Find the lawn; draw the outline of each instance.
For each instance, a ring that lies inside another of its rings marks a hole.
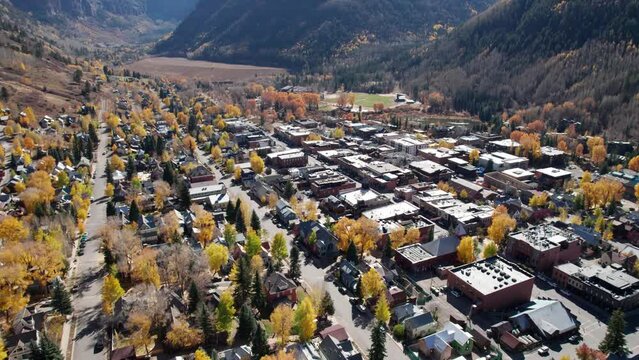
[[[393,105],[395,97],[391,95],[373,94],[361,93],[353,93],[355,96],[355,100],[354,107],[362,106],[364,108],[368,108],[372,109],[375,103],[380,103],[384,104],[384,107],[387,108]],[[329,103],[336,104],[338,99],[338,95],[333,97],[327,98],[324,100]]]

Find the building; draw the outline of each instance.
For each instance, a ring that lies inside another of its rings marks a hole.
[[[268,302],[271,304],[282,299],[286,299],[292,303],[296,303],[297,299],[296,291],[297,287],[295,283],[280,272],[273,272],[265,278],[263,282]]]
[[[532,333],[544,339],[549,339],[563,336],[577,332],[578,326],[575,317],[565,308],[561,302],[554,300],[545,300],[537,299],[523,306],[523,309],[518,313],[510,317],[509,320],[518,331],[522,333]]]
[[[487,145],[486,144],[486,149],[491,152],[504,151],[504,152],[513,153],[520,147],[519,143],[513,140],[509,139],[501,139],[497,140],[489,141]]]
[[[547,166],[558,167],[563,168],[566,164],[566,153],[556,148],[548,146],[543,146],[545,147],[541,147],[541,163]]]
[[[419,208],[409,202],[403,201],[398,203],[394,203],[380,207],[365,211],[361,215],[375,221],[394,220],[408,220],[413,218],[419,214]]]
[[[546,168],[542,168],[535,171],[535,176],[540,189],[544,189],[563,188],[566,182],[571,179],[571,173],[567,171],[551,167]]]
[[[301,127],[283,124],[275,127],[274,131],[274,135],[290,145],[301,146],[303,141],[311,134],[311,131],[307,129]]]
[[[451,227],[456,227],[462,229],[466,234],[480,226],[485,227],[489,226],[494,210],[490,205],[478,205],[474,203],[466,203],[453,197],[452,195],[444,191],[438,189],[429,191],[413,196],[413,202],[428,213],[434,217],[438,217]]]
[[[403,321],[405,328],[405,338],[410,341],[428,335],[429,333],[433,333],[436,329],[438,324],[429,311],[425,313],[417,314],[408,318]]]
[[[515,168],[528,168],[528,159],[524,157],[519,157],[505,152],[497,151],[490,153],[482,153],[479,158],[478,165],[484,168],[486,172],[498,171]]]
[[[500,190],[508,194],[516,195],[520,192],[527,192],[535,190],[537,187],[537,183],[532,180],[535,173],[519,168],[506,169],[508,170],[490,172],[484,175],[484,185],[488,187]]]
[[[394,139],[390,141],[390,145],[398,152],[402,152],[407,153],[414,156],[417,155],[418,150],[426,148],[429,144],[426,142],[409,137],[403,137],[401,138]]]
[[[320,332],[320,338],[322,339],[319,345],[319,350],[323,356],[322,359],[331,360],[362,360],[363,358],[361,354],[350,340],[346,331],[342,325],[336,324],[325,329]]]
[[[617,265],[613,265],[604,267],[597,264],[581,267],[571,263],[564,264],[555,266],[553,270],[553,277],[559,285],[582,296],[587,300],[609,309],[616,309],[631,310],[639,306],[639,279],[625,272],[621,266]]]
[[[299,224],[296,229],[297,234],[313,253],[321,257],[334,256],[338,254],[338,240],[333,233],[322,224],[316,221],[306,221]],[[315,239],[314,243],[309,242],[310,235],[314,233]]]
[[[471,354],[473,347],[473,340],[472,335],[462,329],[460,325],[451,322],[447,322],[443,326],[442,330],[420,339],[415,346],[422,355],[427,359],[442,360],[447,360],[459,356],[463,356]]]
[[[429,160],[424,160],[422,161],[417,161],[409,163],[409,168],[414,172],[415,172],[420,181],[428,182],[432,182],[436,183],[440,181],[445,181],[451,178],[453,172],[447,167],[433,161]]]
[[[450,236],[437,239],[427,243],[413,244],[404,246],[395,250],[395,260],[397,265],[408,271],[416,273],[433,269],[442,265],[452,264],[457,258],[457,247],[461,239],[456,236]]]
[[[371,189],[357,189],[355,190],[341,193],[338,198],[345,206],[346,210],[356,217],[362,213],[362,212],[372,208],[380,207],[390,203],[390,199]]]
[[[327,170],[318,171],[307,175],[307,177],[310,184],[310,188],[314,196],[319,199],[331,196],[337,196],[343,192],[355,189],[357,185],[354,181],[342,174],[334,170],[326,169]]]
[[[369,156],[360,154],[360,155],[349,156],[343,157],[337,160],[340,167],[343,171],[357,177],[363,181],[361,183],[384,192],[389,192],[398,186],[406,185],[417,181],[410,169],[404,169],[383,161],[376,160]]]
[[[489,258],[460,266],[450,270],[447,279],[449,288],[458,290],[473,301],[479,310],[493,310],[508,309],[514,306],[530,301],[534,280],[534,276],[523,270],[517,265],[506,260],[499,256]]]
[[[425,148],[418,151],[418,155],[424,159],[429,160],[436,163],[441,165],[445,165],[451,158],[459,156],[459,152],[455,151],[455,150],[443,147],[439,147],[437,148]]]
[[[189,180],[190,184],[212,181],[216,178],[209,169],[204,166],[200,164],[194,168],[189,172]]]
[[[307,155],[298,149],[290,149],[285,151],[270,153],[266,156],[266,163],[270,166],[276,168],[302,167],[307,165],[308,161]]]
[[[192,202],[197,203],[203,203],[207,201],[209,197],[215,195],[226,194],[226,186],[222,183],[211,185],[212,184],[191,187],[189,190],[189,195]]]
[[[532,268],[536,271],[549,272],[556,265],[568,262],[573,262],[579,259],[581,252],[581,242],[579,238],[571,232],[567,230],[562,230],[550,224],[543,224],[510,234],[508,245],[505,250],[506,254],[519,262],[524,263]]]

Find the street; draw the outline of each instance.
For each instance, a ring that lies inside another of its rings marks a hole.
[[[101,246],[101,240],[98,236],[99,229],[106,223],[106,200],[102,199],[106,185],[105,169],[107,157],[100,154],[108,150],[109,134],[106,130],[98,129],[99,143],[97,151],[97,161],[94,168],[96,176],[93,191],[96,201],[91,204],[89,217],[86,222],[86,230],[88,234],[88,240],[83,255],[78,257],[74,277],[78,290],[72,298],[75,322],[75,331],[72,337],[72,359],[78,360],[97,359],[105,359],[109,348],[106,344],[102,350],[96,353],[96,343],[107,338],[103,330],[105,325],[102,318],[101,303],[101,292],[103,280],[103,256],[100,250]],[[102,119],[102,112],[106,110],[107,102],[103,101],[97,118]]]

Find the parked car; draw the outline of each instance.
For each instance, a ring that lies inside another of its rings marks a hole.
[[[454,296],[457,297],[457,298],[461,296],[461,294],[456,290],[454,289],[449,292]]]
[[[538,354],[542,356],[545,356],[549,354],[549,348],[545,345],[538,349]]]
[[[361,313],[365,313],[367,312],[367,308],[362,304],[360,304],[356,306],[356,309]]]
[[[346,294],[347,292],[346,288],[344,287],[339,287],[338,290],[341,294]]]

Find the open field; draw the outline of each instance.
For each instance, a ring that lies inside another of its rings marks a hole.
[[[395,94],[379,94],[357,93],[353,93],[355,96],[354,108],[361,106],[366,109],[372,109],[374,104],[379,103],[383,103],[385,108],[389,108],[395,105],[394,98],[395,100]],[[325,97],[324,101],[330,104],[336,104],[338,100],[338,94],[329,94]]]
[[[207,80],[217,82],[223,82],[227,81],[236,82],[247,81],[256,77],[269,77],[278,74],[285,73],[286,69],[267,67],[262,67],[246,65],[218,63],[205,61],[191,60],[184,58],[154,57],[150,57],[138,61],[128,65],[127,68],[134,71],[154,76],[161,76],[169,78],[196,78],[202,80]]]

